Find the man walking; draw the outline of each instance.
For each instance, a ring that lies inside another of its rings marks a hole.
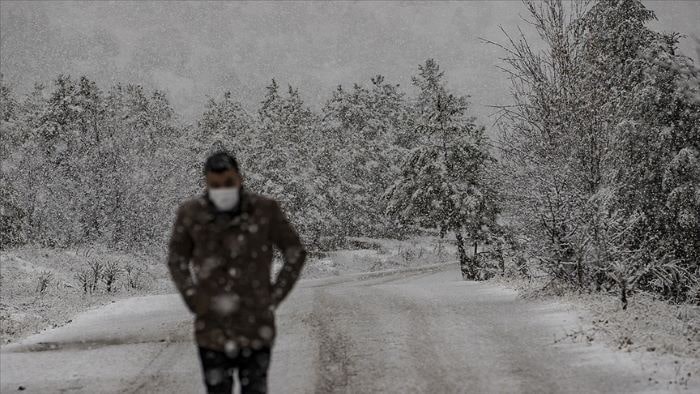
[[[242,393],[265,393],[267,389],[267,374],[276,333],[274,311],[289,293],[300,275],[306,256],[306,252],[297,234],[275,200],[248,192],[243,187],[243,181],[236,159],[226,152],[218,152],[205,161],[204,171],[207,187],[203,194],[185,201],[178,209],[169,244],[168,266],[174,282],[188,307],[195,315],[195,334],[206,387],[209,393],[231,393],[233,389],[233,373],[238,373]],[[270,282],[274,246],[282,251],[284,264],[274,283]]]

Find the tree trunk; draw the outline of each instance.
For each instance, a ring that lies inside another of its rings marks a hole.
[[[621,291],[621,295],[622,309],[626,310],[628,305],[627,296],[627,282],[625,278],[622,278],[620,282]]]
[[[477,274],[480,270],[480,265],[478,258],[478,243],[476,240],[474,243],[474,250],[473,257],[471,262],[472,266],[471,265],[473,279],[477,279]]]
[[[582,257],[579,255],[577,258],[577,276],[578,286],[579,288],[583,288],[583,272]]]
[[[468,258],[466,254],[466,248],[465,250],[464,240],[462,236],[461,231],[457,230],[459,231],[455,231],[460,266],[463,278],[467,279],[471,279],[470,276],[470,270],[468,264]]]

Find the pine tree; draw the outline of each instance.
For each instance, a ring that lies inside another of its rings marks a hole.
[[[460,261],[465,277],[476,280],[480,275],[475,254],[473,259],[469,261],[464,243],[463,232],[474,242],[476,250],[478,243],[495,224],[497,209],[494,205],[494,196],[484,176],[491,158],[484,144],[483,127],[476,127],[473,118],[467,116],[468,105],[466,97],[448,94],[443,82],[443,74],[434,60],[430,59],[423,65],[419,66],[419,75],[414,78],[414,83],[420,90],[416,106],[416,131],[421,137],[419,144],[411,153],[402,166],[399,178],[386,192],[388,214],[404,223],[414,223],[420,226],[438,229],[442,237],[448,232],[454,232],[458,245]]]
[[[245,111],[239,102],[234,100],[230,91],[226,91],[219,102],[210,98],[198,126],[200,136],[198,139],[206,143],[202,150],[202,155],[223,149],[233,152],[239,160],[245,163],[251,154],[250,147],[255,137],[256,129],[255,119]]]
[[[11,88],[5,82],[0,73],[0,167],[1,171],[0,175],[0,250],[25,243],[27,225],[26,221],[27,213],[23,206],[18,192],[15,185],[11,182],[13,172],[21,165],[22,157],[18,157],[17,153],[23,142],[22,134],[24,130],[19,124],[17,102]]]
[[[280,95],[278,83],[273,79],[259,110],[259,132],[250,145],[251,154],[248,165],[247,183],[254,191],[277,198],[289,213],[290,218],[314,248],[318,246],[321,236],[331,220],[327,202],[322,191],[324,187],[314,165],[315,147],[318,140],[318,118],[304,103],[297,89],[289,86],[286,96]]]
[[[400,144],[411,144],[404,138],[409,111],[403,93],[398,90],[398,85],[388,84],[382,75],[372,77],[370,89],[356,83],[349,91],[339,86],[323,108],[323,133],[318,144],[320,151],[316,161],[319,172],[328,182],[330,188],[324,190],[341,225],[340,236],[385,236],[394,230],[384,215],[384,207],[379,198],[398,174],[401,161],[407,152]]]

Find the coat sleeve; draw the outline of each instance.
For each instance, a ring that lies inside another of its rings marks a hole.
[[[287,296],[300,276],[306,257],[306,251],[297,233],[286,217],[280,206],[276,201],[272,200],[272,215],[270,233],[272,243],[280,249],[283,255],[284,263],[275,281],[272,286],[272,299],[275,307],[281,303]]]
[[[177,215],[170,235],[167,263],[172,279],[188,308],[194,312],[196,289],[189,268],[189,263],[192,256],[193,245],[193,241],[186,222],[188,220],[185,211],[184,206],[180,206],[177,211]]]

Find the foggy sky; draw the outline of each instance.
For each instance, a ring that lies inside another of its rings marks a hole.
[[[493,111],[488,105],[509,103],[508,81],[496,67],[501,50],[480,41],[480,37],[501,42],[505,39],[498,26],[515,33],[517,23],[526,28],[519,15],[526,16],[520,1],[407,3],[389,2],[278,3],[170,2],[2,2],[0,6],[0,71],[18,94],[26,93],[38,81],[48,83],[61,73],[77,77],[84,74],[105,89],[115,82],[134,83],[166,91],[176,111],[187,121],[195,121],[203,109],[207,96],[218,97],[228,89],[250,110],[255,110],[264,93],[264,88],[273,77],[281,84],[299,86],[303,98],[314,108],[319,108],[338,84],[369,83],[370,76],[384,74],[388,82],[398,83],[411,94],[410,78],[427,58],[435,58],[445,72],[450,87],[459,94],[469,94],[480,123],[490,125],[494,119],[488,117]],[[655,11],[660,21],[651,25],[656,30],[680,32],[691,37],[700,37],[700,1],[646,1],[647,6]],[[681,41],[681,51],[697,60],[696,43],[691,38]]]

